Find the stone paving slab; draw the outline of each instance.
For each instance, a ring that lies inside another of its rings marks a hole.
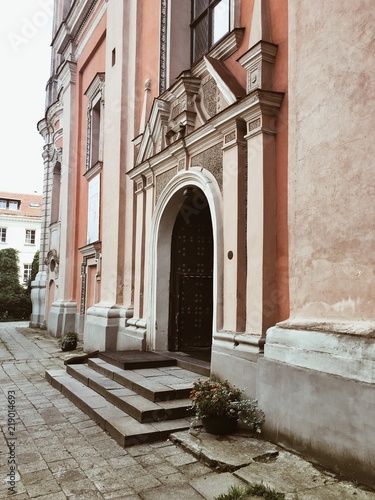
[[[237,477],[247,482],[262,482],[268,486],[282,492],[289,494],[287,498],[291,499],[297,494],[304,499],[328,499],[333,494],[338,496],[331,498],[342,498],[346,499],[353,498],[364,500],[375,499],[375,492],[368,493],[350,483],[339,482],[333,474],[319,470],[310,463],[295,455],[286,451],[281,450],[276,460],[265,463],[256,462],[238,470],[233,474]]]
[[[178,443],[184,448],[205,462],[214,467],[227,470],[236,469],[258,460],[268,461],[273,459],[279,455],[279,447],[263,440],[253,438],[251,434],[240,432],[226,436],[218,436],[210,434],[201,429],[193,433],[187,431],[178,432],[171,435],[171,441]]]
[[[303,460],[297,456],[282,450],[273,462],[263,463],[255,462],[245,467],[238,469],[235,473],[236,476],[248,482],[263,482],[269,486],[285,493],[292,493],[298,491],[301,486],[301,479],[303,478],[304,489],[313,489],[319,486],[323,486],[334,481],[334,478],[330,475],[325,474],[316,469],[312,464]]]
[[[204,497],[192,487],[189,485],[177,486],[163,486],[155,490],[147,490],[140,493],[140,498],[144,500],[202,500]]]
[[[307,490],[300,488],[298,491],[298,498],[301,500],[335,500],[339,499],[348,500],[374,500],[375,496],[375,493],[363,490],[356,487],[351,483],[339,482],[334,483]],[[293,494],[286,494],[286,500],[294,500],[297,496]]]
[[[215,498],[221,494],[226,493],[230,487],[235,486],[243,487],[246,483],[238,478],[237,478],[230,473],[226,473],[216,474],[214,473],[209,475],[195,479],[190,482],[190,485],[203,496],[206,500],[215,500]]]

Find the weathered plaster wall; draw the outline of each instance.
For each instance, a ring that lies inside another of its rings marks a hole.
[[[290,39],[289,174],[289,202],[291,318],[337,318],[344,320],[373,318],[375,281],[375,225],[374,208],[375,204],[374,163],[375,144],[370,135],[374,127],[375,85],[375,38],[373,34],[375,12],[371,1],[334,0],[329,3],[329,12],[325,1],[294,0],[290,2]]]

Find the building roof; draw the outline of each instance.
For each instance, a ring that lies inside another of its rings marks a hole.
[[[20,217],[34,217],[41,218],[42,212],[42,195],[34,194],[15,193],[9,192],[4,192],[0,191],[0,200],[15,201],[19,203],[18,209],[2,208],[0,206],[0,215],[10,215]]]

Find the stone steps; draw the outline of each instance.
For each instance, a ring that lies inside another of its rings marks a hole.
[[[194,380],[205,377],[180,367],[172,360],[171,364],[157,363],[155,367],[149,365],[150,358],[144,364],[130,363],[125,366],[131,366],[135,369],[124,369],[98,357],[90,357],[84,360],[88,363],[67,363],[67,370],[46,370],[46,380],[87,414],[113,437],[121,446],[128,446],[166,439],[172,433],[189,428],[191,420],[189,409],[190,401],[188,397]]]
[[[154,402],[159,401],[167,401],[173,399],[181,399],[188,398],[192,387],[192,382],[198,378],[197,374],[174,365],[160,368],[144,368],[132,370],[124,370],[101,359],[97,358],[88,359],[88,366],[109,378],[114,380],[125,387]]]
[[[183,398],[175,399],[173,390],[169,390],[169,397],[167,398],[167,390],[162,391],[165,399],[157,399],[158,403],[154,402],[156,398],[148,387],[146,392],[141,384],[133,385],[131,379],[135,372],[129,372],[130,381],[123,375],[115,371],[111,372],[109,368],[105,369],[106,374],[118,375],[117,380],[102,374],[89,366],[83,365],[67,365],[67,373],[102,396],[108,401],[140,422],[148,422],[168,420],[189,417],[191,413],[187,411],[190,404],[190,398]],[[136,387],[140,387],[140,392],[135,392]],[[97,367],[104,366],[101,362]],[[95,362],[89,363],[95,366]],[[158,389],[161,384],[154,388]],[[180,390],[185,393],[185,389]]]

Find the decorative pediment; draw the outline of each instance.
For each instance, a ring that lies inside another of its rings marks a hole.
[[[142,163],[182,137],[185,137],[197,128],[203,125],[219,112],[232,104],[246,95],[245,90],[223,63],[211,57],[204,57],[205,66],[200,75],[196,76],[189,71],[185,71],[180,75],[175,84],[154,101],[149,120],[145,125],[144,132],[134,139],[134,144],[138,151],[136,163],[138,165]]]
[[[167,130],[170,112],[170,103],[157,97],[154,101],[149,120],[148,121],[144,133],[140,135],[137,139],[139,145],[139,149],[137,157],[136,164],[139,164],[164,149],[166,145],[166,139],[165,135]]]

